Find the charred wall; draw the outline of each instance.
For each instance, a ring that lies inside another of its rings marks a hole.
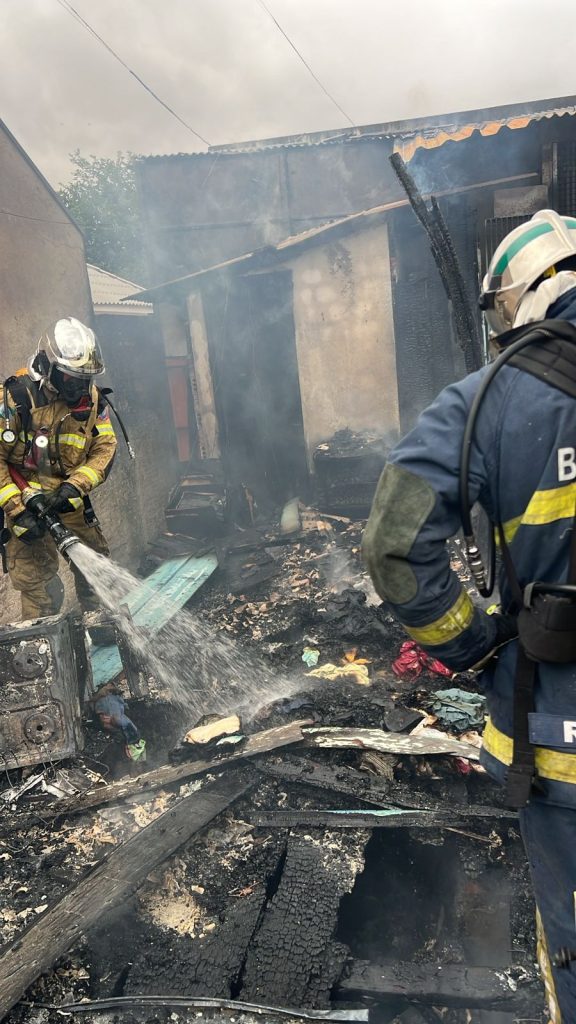
[[[260,502],[285,500],[302,492],[306,481],[306,470],[301,390],[303,383],[299,377],[296,352],[293,302],[292,275],[287,270],[251,275],[215,275],[201,288],[220,449],[226,480],[233,486],[245,484],[254,492]],[[207,364],[202,367],[206,387]],[[202,370],[196,357],[196,373]]]
[[[102,314],[96,317],[96,328],[103,350],[107,371],[104,384],[114,389],[112,399],[126,425],[136,456],[135,460],[130,459],[117,422],[112,416],[118,439],[118,449],[113,469],[105,485],[95,495],[94,502],[108,536],[113,558],[125,564],[134,564],[140,557],[147,543],[164,528],[164,509],[169,492],[175,480],[175,442],[162,341],[156,317],[151,315],[143,316]]]
[[[153,157],[139,163],[139,184],[152,282],[166,281],[276,242],[315,226],[403,196],[388,160],[392,147],[391,140],[357,141],[342,145],[336,143],[275,148],[252,153],[220,153],[170,157]]]

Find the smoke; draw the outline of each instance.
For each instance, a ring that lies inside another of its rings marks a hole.
[[[453,0],[413,0],[408,19],[402,6],[370,0],[351,5],[342,0],[272,0],[271,9],[327,89],[360,125],[570,94],[574,89],[570,62],[542,60],[542,7],[533,0],[487,0],[480,8]],[[76,9],[173,108],[211,142],[218,143],[346,127],[342,114],[319,87],[256,0],[236,4],[226,0],[172,0],[162,5],[153,0],[127,0],[119,6],[111,0],[75,0]],[[0,71],[4,120],[55,185],[69,176],[68,153],[78,147],[84,152],[112,156],[119,150],[147,153],[194,151],[204,147],[150,97],[84,28],[53,0],[4,0],[0,13],[4,55]],[[568,38],[576,23],[576,9],[571,0],[557,0],[553,18]],[[510,52],[521,55],[510,75]]]

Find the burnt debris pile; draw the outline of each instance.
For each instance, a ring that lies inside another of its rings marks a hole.
[[[541,997],[534,973],[532,906],[516,816],[502,807],[499,794],[477,764],[483,709],[471,676],[455,677],[409,642],[373,591],[360,560],[361,523],[299,507],[293,530],[248,528],[218,539],[218,569],[197,593],[189,610],[206,627],[228,638],[246,672],[256,657],[270,678],[270,694],[262,702],[191,722],[151,685],[149,696],[130,701],[130,714],[148,739],[149,763],[118,771],[118,740],[89,726],[84,751],[71,760],[6,773],[2,792],[0,924],[0,1015],[12,1022],[56,1021],[64,1003],[71,1020],[176,1020],[208,1016],[226,1020],[326,1018],[408,1024],[539,1020]],[[151,553],[149,570],[182,541],[164,536]],[[278,694],[274,684],[279,674],[291,684]],[[201,661],[202,672],[210,672],[209,650]]]

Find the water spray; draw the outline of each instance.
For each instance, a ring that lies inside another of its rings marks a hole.
[[[10,465],[9,470],[11,478],[21,492],[21,499],[27,511],[33,514],[38,521],[43,524],[53,540],[59,553],[70,562],[71,560],[69,552],[70,548],[80,542],[79,538],[63,524],[54,511],[50,508],[47,496],[44,492],[31,487],[28,482],[15,467]]]

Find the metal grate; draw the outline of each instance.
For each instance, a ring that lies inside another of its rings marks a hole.
[[[576,142],[570,141],[565,141],[557,143],[557,211],[563,215],[576,216]]]
[[[530,215],[514,216],[490,218],[484,221],[484,229],[479,239],[479,250],[482,263],[481,271],[482,277],[486,272],[489,264],[496,249],[510,231],[531,219]]]

